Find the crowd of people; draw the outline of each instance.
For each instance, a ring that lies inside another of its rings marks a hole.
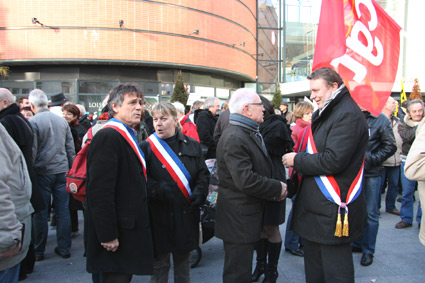
[[[72,238],[83,236],[87,271],[92,274],[92,282],[130,282],[133,275],[151,275],[151,282],[168,282],[171,265],[175,282],[190,282],[190,254],[199,244],[200,211],[209,194],[210,172],[204,160],[214,159],[218,182],[218,193],[215,218],[215,236],[223,241],[224,253],[223,282],[258,282],[263,275],[263,283],[276,282],[282,245],[291,255],[304,257],[306,282],[354,282],[353,252],[362,252],[361,265],[368,266],[373,263],[379,223],[381,193],[386,191],[385,212],[402,217],[394,228],[401,229],[412,227],[414,218],[414,190],[418,188],[421,201],[425,201],[423,144],[425,136],[424,101],[415,99],[397,108],[397,101],[390,96],[380,116],[375,116],[354,101],[338,73],[329,67],[315,70],[309,77],[312,102],[299,101],[291,112],[287,101],[282,101],[279,112],[267,98],[243,87],[235,91],[224,105],[215,97],[195,102],[188,113],[181,102],[160,102],[147,109],[142,89],[135,83],[121,83],[112,88],[105,99],[101,115],[93,123],[89,120],[83,105],[74,104],[61,93],[51,94],[51,101],[41,89],[32,90],[27,97],[16,98],[9,90],[0,87],[0,220],[0,282],[15,282],[25,279],[44,258],[49,224],[56,227],[56,254],[65,259],[71,257]],[[66,191],[66,173],[72,166],[77,153],[85,146],[87,150],[86,193],[82,201]],[[296,190],[289,193],[293,205],[287,217],[285,213],[288,178],[296,178]],[[83,211],[84,233],[78,233],[78,209]],[[278,227],[286,221],[287,228],[283,239]],[[416,220],[421,224],[422,209],[419,204]],[[401,193],[401,210],[396,208],[397,196]],[[425,246],[425,230],[421,229],[420,240]],[[256,265],[252,266],[256,254]]]

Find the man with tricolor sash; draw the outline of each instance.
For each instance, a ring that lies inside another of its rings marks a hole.
[[[362,186],[364,162],[368,141],[367,123],[361,111],[353,99],[338,73],[333,68],[319,68],[306,78],[310,79],[311,98],[318,104],[318,109],[313,114],[311,127],[308,133],[308,142],[306,152],[284,154],[282,161],[285,166],[292,167],[303,177],[293,208],[293,229],[304,241],[304,258],[306,278],[306,282],[354,282],[354,268],[350,243],[362,235],[366,219],[366,205]]]
[[[117,84],[110,92],[108,102],[109,120],[94,136],[90,145],[87,156],[86,196],[87,206],[86,218],[87,236],[87,271],[91,273],[102,273],[103,282],[130,282],[133,274],[142,275],[153,274],[153,247],[149,217],[146,186],[146,164],[144,155],[137,142],[135,127],[140,124],[142,108],[143,92],[137,84],[129,83]]]

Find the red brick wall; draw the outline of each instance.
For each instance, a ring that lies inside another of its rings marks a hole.
[[[180,64],[213,68],[240,73],[255,80],[256,62],[250,55],[256,53],[256,23],[255,19],[256,0],[244,0],[245,6],[235,0],[216,0],[158,1],[154,3],[125,0],[77,0],[71,1],[43,0],[1,0],[0,5],[0,27],[8,28],[0,31],[0,51],[3,60],[69,59],[78,60],[127,61],[137,63],[161,63]],[[188,35],[196,29],[199,29],[199,35],[192,35],[194,38],[181,37],[177,35]],[[37,18],[45,27],[30,22],[33,17]],[[119,19],[124,21],[124,29],[119,29]],[[245,41],[245,47],[239,46],[231,46]],[[152,32],[139,32],[140,30]],[[162,33],[170,33],[176,36]],[[246,50],[247,54],[240,50]]]

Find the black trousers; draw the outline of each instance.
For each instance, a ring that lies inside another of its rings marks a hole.
[[[254,245],[256,243],[241,244],[237,244],[224,241],[223,240],[225,255],[223,274],[223,283],[236,283],[234,282],[243,283],[251,283],[252,261],[253,257]]]
[[[304,259],[306,279],[306,283],[319,283],[323,282],[330,283],[354,283],[354,268],[351,247],[350,243],[339,245],[324,245],[304,240]]]
[[[102,282],[105,283],[129,283],[131,280],[133,275],[132,274],[128,274],[116,272],[103,272],[102,275]]]

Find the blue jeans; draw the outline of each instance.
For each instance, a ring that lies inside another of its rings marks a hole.
[[[46,208],[34,214],[34,227],[35,237],[34,241],[36,257],[44,256],[45,249],[48,232],[48,208],[52,195],[55,208],[57,228],[56,231],[57,245],[58,249],[61,254],[69,254],[71,246],[71,224],[69,212],[69,194],[66,190],[66,182],[65,173],[56,174],[38,175],[39,190],[40,190],[44,204]]]
[[[284,243],[286,249],[290,249],[297,250],[299,247],[300,242],[300,238],[294,231],[290,229],[290,227],[292,223],[292,209],[294,208],[291,208],[288,218],[286,227]],[[291,200],[293,205],[295,199],[295,195]]]
[[[402,221],[411,224],[413,223],[413,212],[414,194],[417,182],[410,180],[405,176],[404,171],[405,162],[402,160],[401,168],[401,172],[402,194],[402,199],[400,212]],[[417,214],[417,220],[419,224],[422,213],[421,209],[419,204]]]
[[[353,246],[360,247],[362,248],[363,253],[370,254],[374,254],[375,250],[376,240],[379,226],[378,203],[379,196],[381,193],[380,188],[381,180],[381,176],[375,177],[365,177],[363,181],[363,189],[365,194],[367,214],[368,214],[367,220],[364,232],[361,238],[353,243]]]
[[[18,264],[14,266],[4,270],[0,271],[0,282],[14,283],[18,282],[20,266],[20,263],[18,263]]]
[[[399,186],[400,170],[400,166],[388,167],[390,166],[385,166],[383,169],[381,180],[381,184],[380,188],[382,188],[386,179],[387,179],[388,188],[387,190],[385,202],[385,209],[388,210],[392,210],[396,209],[396,208],[395,204],[399,189],[398,184]],[[381,201],[381,195],[379,197],[378,206],[379,208]]]

